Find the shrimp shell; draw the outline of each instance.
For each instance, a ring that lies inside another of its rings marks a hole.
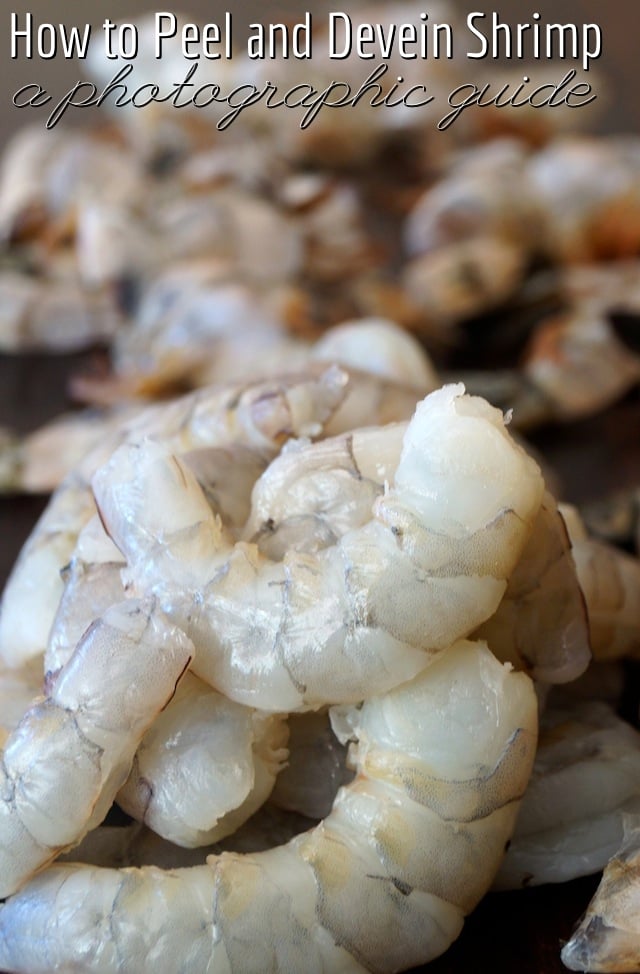
[[[561,953],[562,962],[571,970],[597,972],[604,974],[623,974],[627,972],[637,972],[640,966],[640,947],[638,936],[640,913],[638,906],[640,827],[640,815],[636,814],[626,817],[623,843],[606,867],[600,884],[583,918],[570,939],[564,946]]]

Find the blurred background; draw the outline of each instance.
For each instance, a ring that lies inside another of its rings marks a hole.
[[[4,139],[22,125],[35,120],[36,114],[33,110],[16,110],[11,101],[14,92],[23,85],[36,82],[53,91],[64,93],[80,78],[79,63],[58,57],[50,61],[20,59],[14,62],[10,60],[9,19],[12,10],[22,16],[28,11],[32,13],[36,24],[47,22],[83,25],[90,21],[98,30],[107,15],[113,20],[131,19],[143,13],[164,9],[189,15],[196,21],[219,21],[227,9],[233,12],[234,26],[241,30],[252,21],[275,22],[281,17],[302,15],[308,9],[320,17],[331,10],[350,11],[358,5],[351,0],[346,0],[341,4],[326,0],[312,3],[308,0],[278,0],[266,3],[261,0],[242,0],[238,4],[221,0],[186,0],[179,4],[154,7],[146,0],[98,0],[82,8],[73,0],[29,0],[21,4],[14,0],[13,4],[3,3],[3,56],[0,60],[1,85],[0,138]],[[463,17],[472,10],[495,11],[507,22],[529,22],[533,12],[540,12],[541,22],[598,23],[603,32],[603,54],[597,65],[600,108],[596,127],[604,133],[640,129],[640,100],[635,96],[636,80],[635,64],[637,33],[631,26],[637,13],[637,0],[610,0],[605,4],[598,0],[535,0],[529,5],[517,0],[494,0],[490,6],[457,0],[453,5]],[[88,121],[89,112],[68,113],[68,122]],[[469,61],[470,71],[481,62]],[[429,14],[429,1],[425,0],[424,9]]]

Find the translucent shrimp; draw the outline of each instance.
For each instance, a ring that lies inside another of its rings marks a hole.
[[[40,278],[10,270],[0,271],[0,352],[44,351],[58,353],[70,352],[112,339],[122,322],[114,299],[107,290],[83,288],[76,275],[67,273],[47,278]]]
[[[623,815],[633,810],[640,812],[640,733],[615,715],[611,706],[600,702],[586,701],[567,703],[550,706],[541,717],[540,737],[533,773],[523,800],[513,838],[496,879],[496,889],[511,889],[552,882],[563,882],[601,870],[621,842]]]
[[[347,391],[344,412],[337,411],[334,430],[367,422],[367,409],[381,422],[409,416],[416,401],[440,384],[430,359],[417,340],[387,318],[359,319],[328,330],[316,343],[285,337],[280,329],[274,331],[256,311],[255,305],[239,303],[237,319],[229,310],[224,298],[215,312],[216,290],[202,304],[200,312],[190,306],[174,313],[186,319],[179,325],[187,330],[179,341],[171,328],[158,339],[138,334],[140,361],[128,356],[122,373],[104,378],[77,377],[73,383],[75,392],[104,408],[61,415],[33,432],[21,437],[0,429],[0,492],[51,493],[102,442],[117,444],[122,430],[136,424],[136,418],[144,414],[145,400],[135,401],[140,396],[152,396],[171,387],[171,381],[186,381],[198,387],[214,382],[254,381],[254,377],[280,376],[284,359],[290,372],[297,366],[317,370],[319,363],[334,363],[348,369],[357,392]],[[199,313],[207,329],[216,330],[223,318],[225,332],[211,347],[206,341],[201,348],[198,337]],[[158,283],[157,303],[165,316],[171,313],[172,299]],[[237,288],[227,286],[232,306]],[[123,407],[122,398],[133,401]],[[252,329],[244,323],[249,316]],[[161,361],[166,354],[167,368]]]
[[[4,667],[0,667],[0,749],[4,746],[5,740],[14,729],[35,698],[42,693],[43,683],[42,670],[37,660],[17,670],[10,670]]]
[[[210,845],[233,831],[258,809],[268,796],[286,756],[287,729],[283,716],[262,714],[231,702],[191,674],[186,674],[171,701],[144,736],[137,750],[132,771],[116,799],[123,809],[167,839],[184,846]],[[121,578],[122,557],[96,516],[81,533],[44,660],[48,685],[52,685],[76,641],[95,618],[127,594]],[[197,451],[183,456],[205,493],[210,508],[220,520],[223,530],[231,533],[238,521],[246,520],[253,484],[265,466],[263,454],[245,447],[231,447]]]
[[[194,651],[188,639],[150,606],[133,600],[111,608],[86,634],[70,662],[59,676],[49,696],[29,709],[6,743],[0,773],[0,897],[6,897],[17,890],[29,876],[55,858],[60,851],[77,843],[86,832],[100,823],[129,772],[136,748],[148,726],[170,699]]]
[[[128,424],[134,415],[139,414],[141,407],[115,408],[108,413],[93,410],[64,414],[23,437],[11,436],[0,446],[0,493],[52,493],[71,472],[82,464],[87,455],[106,438],[113,440],[118,431]]]
[[[605,868],[600,884],[579,925],[563,948],[561,954],[562,961],[569,970],[597,972],[604,974],[623,974],[627,972],[637,972],[640,966],[640,940],[638,934],[640,926],[640,911],[638,907],[640,831],[640,815],[638,811],[625,817],[623,841]]]
[[[318,707],[327,702],[354,702],[412,677],[451,642],[474,629],[494,612],[504,593],[509,576],[526,543],[541,502],[543,482],[536,464],[508,437],[501,414],[485,402],[465,397],[461,385],[434,392],[421,403],[403,434],[402,451],[389,488],[380,496],[360,502],[371,488],[358,462],[360,439],[356,432],[351,441],[353,476],[339,468],[309,484],[309,510],[304,509],[304,488],[292,503],[291,518],[279,528],[284,538],[302,523],[310,526],[311,545],[286,543],[286,552],[271,551],[269,558],[253,540],[228,545],[193,476],[178,459],[156,444],[125,445],[96,474],[92,483],[104,525],[127,559],[127,576],[136,591],[155,594],[170,616],[187,632],[199,651],[193,671],[232,699],[264,710],[285,712]],[[371,467],[376,465],[375,434],[364,432],[362,441],[372,446],[361,453]],[[345,528],[344,517],[353,482],[357,526]],[[380,444],[393,439],[397,457],[398,433],[393,429],[379,432]],[[319,535],[313,538],[318,510],[327,514]],[[328,447],[320,444],[318,470]],[[267,468],[260,485],[272,476]]]
[[[590,636],[583,596],[574,565],[571,546],[565,525],[552,496],[546,492],[530,538],[516,567],[510,577],[505,595],[495,614],[481,626],[476,635],[487,641],[498,658],[524,668],[537,680],[546,683],[566,683],[575,679],[585,671],[591,659]]]
[[[111,605],[124,599],[127,595],[122,577],[122,569],[126,563],[121,553],[107,534],[97,514],[92,517],[79,534],[71,559],[63,571],[64,590],[50,632],[44,659],[45,672],[49,680],[67,662],[84,630]],[[264,451],[249,447],[231,446],[204,448],[183,454],[183,458],[205,493],[209,506],[219,517],[230,538],[237,538],[249,514],[252,487],[268,463]]]
[[[617,337],[611,325],[603,314],[578,305],[572,312],[543,321],[536,330],[524,361],[524,375],[546,399],[552,416],[564,420],[571,420],[590,415],[608,407],[640,381],[640,357],[629,349]]]
[[[22,549],[7,581],[0,604],[0,656],[6,665],[13,668],[22,666],[30,660],[41,656],[47,644],[49,633],[65,585],[60,572],[68,563],[73,551],[79,530],[95,514],[95,505],[83,479],[71,476],[53,496]]]
[[[114,205],[140,199],[147,184],[141,167],[134,155],[116,143],[87,132],[64,133],[60,130],[52,132],[44,131],[40,125],[22,129],[10,142],[4,154],[0,171],[0,235],[6,240],[32,229],[40,229],[44,223],[63,217],[83,199],[95,197]]]
[[[191,674],[186,674],[171,701],[146,734],[137,750],[132,772],[117,796],[117,803],[134,818],[147,824],[154,832],[179,845],[190,847],[209,845],[232,833],[264,803],[286,758],[287,729],[284,717],[264,714],[231,702]]]
[[[576,510],[565,504],[562,509],[570,531],[573,555],[580,584],[585,598],[589,623],[591,645],[595,658],[601,660],[614,659],[626,656],[637,656],[640,651],[640,560],[606,543],[589,538]]]
[[[44,656],[44,673],[49,684],[71,657],[80,639],[89,626],[111,606],[126,599],[126,593],[121,574],[124,562],[121,554],[106,533],[96,513],[88,522],[79,535],[71,560],[63,570],[62,578],[64,588],[49,635]]]
[[[127,424],[104,438],[57,490],[22,550],[5,588],[0,606],[0,657],[10,666],[17,666],[44,651],[64,588],[61,571],[70,561],[80,531],[96,512],[89,478],[121,442],[138,440],[146,436],[162,439],[179,453],[207,446],[244,445],[264,450],[267,456],[275,455],[285,440],[291,436],[320,435],[324,424],[354,388],[347,373],[334,366],[280,379],[202,390],[189,396],[136,413]],[[356,393],[350,398],[359,401]]]
[[[580,583],[586,599],[592,649],[596,659],[609,659],[624,656],[637,656],[640,651],[640,563],[638,559],[602,542],[588,540],[574,545],[574,555]]]
[[[552,259],[572,263],[636,257],[640,243],[640,169],[638,148],[640,141],[634,136],[601,138],[590,136],[561,137],[533,155],[527,165],[528,193],[539,201],[545,215],[544,249]]]
[[[205,866],[167,872],[152,868],[111,870],[69,864],[53,866],[0,907],[0,966],[7,971],[39,974],[53,968],[107,972],[242,972],[275,971],[390,972],[411,968],[440,954],[459,933],[465,917],[488,887],[511,831],[534,756],[537,708],[529,679],[500,665],[482,645],[459,642],[411,682],[339,715],[346,736],[356,740],[352,753],[358,776],[340,791],[329,816],[316,829],[264,853],[213,855]]]

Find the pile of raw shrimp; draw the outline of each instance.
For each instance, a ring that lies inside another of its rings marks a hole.
[[[553,470],[520,437],[531,427],[588,418],[631,394],[640,381],[640,138],[570,134],[576,113],[481,109],[440,134],[429,112],[359,108],[325,113],[305,131],[274,113],[249,112],[223,133],[210,110],[121,109],[89,131],[25,129],[6,147],[0,169],[0,346],[6,354],[104,347],[103,368],[74,376],[69,393],[86,405],[21,438],[6,429],[0,436],[0,489],[53,494],[6,582],[0,613],[0,971],[216,974],[391,972],[411,969],[444,953],[486,891],[557,882],[604,870],[603,883],[561,956],[574,971],[640,970],[640,733],[617,714],[624,660],[640,655],[640,487],[583,512],[561,501]],[[402,62],[431,88],[451,89],[459,70],[454,62]],[[310,81],[311,62],[287,62],[287,83]],[[238,75],[268,70],[239,56],[223,68]],[[118,66],[92,55],[88,69],[103,82]],[[398,20],[387,8],[361,8],[365,22]],[[142,84],[161,68],[140,58],[134,68]],[[179,50],[162,59],[168,78],[182,65]],[[362,62],[346,60],[344,76],[360,77]],[[315,60],[317,87],[333,68]],[[410,3],[402,19],[420,18]]]

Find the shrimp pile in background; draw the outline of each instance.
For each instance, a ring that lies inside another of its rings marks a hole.
[[[0,608],[0,968],[7,972],[388,972],[412,969],[444,953],[487,891],[567,881],[605,869],[600,890],[561,957],[571,970],[640,971],[640,730],[619,715],[625,661],[640,656],[640,485],[579,509],[567,502],[553,467],[521,438],[530,431],[592,417],[637,392],[640,370],[640,138],[581,135],[569,130],[584,113],[484,109],[437,133],[432,110],[384,112],[359,108],[323,113],[304,131],[284,113],[247,112],[223,133],[207,110],[119,110],[89,131],[25,129],[6,147],[0,170],[0,348],[6,355],[102,348],[101,367],[74,373],[68,392],[83,406],[24,436],[0,430],[0,492],[52,494],[7,580]],[[461,75],[454,61],[401,63],[432,91],[449,92]],[[328,82],[333,66],[315,60],[268,64],[271,80]],[[161,62],[137,58],[133,76],[140,84],[183,68],[180,52],[168,50]],[[412,5],[360,8],[367,22],[418,19],[419,9]],[[241,57],[212,63],[234,82],[268,69]],[[92,52],[87,71],[103,84],[119,65]],[[362,61],[341,61],[344,78],[361,81]],[[437,20],[456,17],[439,4]]]

